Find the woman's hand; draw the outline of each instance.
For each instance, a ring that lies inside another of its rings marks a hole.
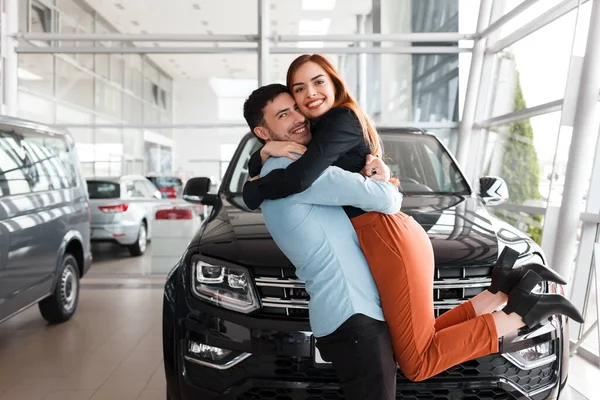
[[[262,148],[260,152],[262,163],[264,164],[269,157],[285,157],[289,158],[293,160],[298,160],[296,154],[304,154],[307,149],[306,146],[290,141],[268,141]]]
[[[381,159],[369,154],[366,158],[366,164],[364,168],[360,172],[363,176],[380,181],[389,181],[391,178],[391,173],[389,168]]]

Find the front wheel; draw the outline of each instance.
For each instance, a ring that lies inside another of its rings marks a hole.
[[[132,256],[139,256],[143,255],[146,250],[147,246],[147,230],[146,226],[144,222],[142,222],[140,228],[137,239],[135,243],[129,246],[129,251]]]
[[[43,300],[39,304],[39,309],[43,318],[51,323],[61,323],[70,319],[74,314],[78,304],[79,292],[79,268],[76,259],[70,254],[64,254],[58,276],[58,281],[52,295]]]

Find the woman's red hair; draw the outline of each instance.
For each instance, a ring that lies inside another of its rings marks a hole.
[[[335,94],[334,107],[345,107],[353,111],[357,117],[361,125],[366,142],[370,148],[371,154],[378,156],[382,156],[382,148],[379,135],[373,124],[368,116],[362,108],[349,92],[341,77],[332,64],[324,57],[318,54],[305,54],[300,56],[293,61],[288,69],[286,82],[291,91],[293,76],[302,65],[310,61],[315,63],[322,67],[329,76],[333,83],[335,88]]]

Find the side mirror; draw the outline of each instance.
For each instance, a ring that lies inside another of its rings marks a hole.
[[[479,194],[483,201],[485,205],[493,206],[501,204],[508,200],[509,196],[508,188],[506,182],[502,178],[491,176],[484,176],[479,179],[480,186],[479,190]]]
[[[202,177],[196,177],[188,180],[183,191],[183,199],[188,202],[196,204],[213,205],[216,203],[217,196],[209,194],[211,182],[210,178]]]

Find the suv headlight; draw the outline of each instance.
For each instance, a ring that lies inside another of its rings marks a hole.
[[[201,299],[220,307],[243,313],[249,313],[256,310],[260,307],[259,301],[248,269],[239,266],[211,264],[199,259],[198,255],[192,258],[192,289],[195,295]]]

